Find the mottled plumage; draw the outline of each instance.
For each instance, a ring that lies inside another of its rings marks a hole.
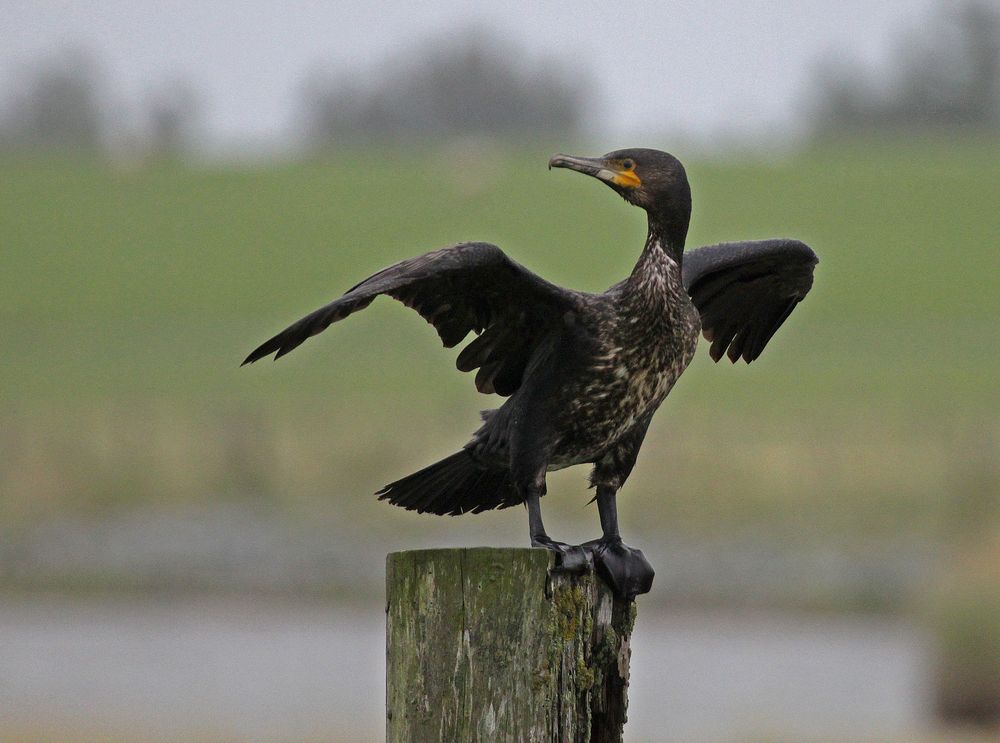
[[[379,295],[387,295],[414,309],[433,325],[447,348],[475,334],[455,360],[459,371],[475,372],[477,390],[509,397],[501,407],[483,413],[484,422],[463,450],[381,489],[379,497],[409,510],[454,515],[526,503],[532,544],[558,551],[565,568],[578,569],[592,559],[619,592],[630,597],[648,590],[654,573],[639,551],[621,544],[614,497],[631,472],[651,418],[693,358],[701,329],[711,344],[711,357],[752,362],[811,286],[816,256],[805,244],[792,240],[728,243],[683,253],[691,207],[690,189],[682,165],[670,155],[652,149],[614,151],[601,158],[553,157],[549,167],[568,167],[603,180],[627,200],[647,211],[650,231],[632,275],[600,295],[564,289],[539,278],[489,243],[466,243],[401,262],[380,271],[261,345],[243,363],[250,363],[268,355],[283,356],[311,336],[368,305]],[[539,499],[545,493],[545,472],[590,462],[604,536],[580,548],[552,541],[542,526]]]

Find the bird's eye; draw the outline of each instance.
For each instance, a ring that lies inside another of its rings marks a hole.
[[[635,165],[634,161],[630,159],[625,159],[622,164],[625,170],[630,170],[634,169]]]

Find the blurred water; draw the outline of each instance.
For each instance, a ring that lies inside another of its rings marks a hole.
[[[181,506],[145,507],[96,516],[69,515],[6,533],[0,524],[0,583],[30,588],[87,586],[115,591],[124,586],[156,592],[163,590],[340,597],[337,589],[365,595],[377,601],[382,589],[385,548],[397,550],[474,545],[524,545],[523,514],[514,509],[457,524],[452,520],[402,521],[397,512],[366,511],[364,532],[381,527],[385,538],[359,539],[355,522],[334,511],[309,518],[244,502],[214,501]],[[873,608],[899,611],[925,590],[937,554],[935,544],[890,536],[823,539],[815,536],[793,542],[760,527],[708,535],[669,529],[629,530],[635,544],[640,544],[653,565],[669,566],[658,572],[656,590],[645,602],[717,606]],[[593,516],[575,505],[553,513],[562,538],[592,538]]]
[[[870,738],[911,740],[930,724],[927,679],[929,661],[925,641],[918,630],[899,622],[872,618],[824,617],[758,613],[741,615],[685,613],[644,616],[641,612],[634,635],[629,720],[632,741],[742,741],[753,740],[825,741]]]
[[[379,607],[347,609],[324,605],[238,599],[133,599],[5,598],[0,604],[0,738],[11,731],[56,730],[65,741],[79,734],[137,740],[225,739],[247,741],[324,740],[377,741],[383,737],[384,617]],[[764,614],[641,613],[634,639],[629,736],[630,741],[742,741],[757,735],[782,735],[794,740],[852,738],[870,734],[904,737],[925,727],[925,644],[918,631],[896,621]]]

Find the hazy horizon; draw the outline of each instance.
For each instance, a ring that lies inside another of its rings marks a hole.
[[[447,0],[413,11],[409,5],[394,1],[371,5],[307,2],[290,7],[264,0],[250,0],[237,6],[180,0],[162,5],[108,0],[90,8],[52,0],[5,3],[6,30],[0,56],[0,98],[6,99],[20,72],[68,47],[92,52],[113,98],[108,107],[128,118],[130,105],[148,98],[157,87],[179,80],[189,83],[201,98],[199,148],[280,149],[295,138],[298,97],[305,77],[320,66],[332,71],[369,71],[432,38],[447,44],[474,29],[483,29],[524,52],[529,65],[552,60],[581,70],[592,82],[592,103],[585,116],[584,134],[618,146],[638,135],[668,134],[698,143],[776,141],[800,135],[805,122],[808,81],[820,58],[862,62],[875,72],[884,72],[901,36],[932,19],[937,4],[928,0],[890,0],[874,5],[857,0],[832,5],[816,0],[797,3],[757,2],[735,4],[714,0],[693,6],[676,2],[638,2],[624,9],[597,3],[536,5],[523,0],[492,6]]]

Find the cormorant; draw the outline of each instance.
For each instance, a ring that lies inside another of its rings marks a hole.
[[[619,595],[631,598],[650,589],[654,572],[640,551],[623,544],[617,524],[616,495],[632,470],[652,416],[694,356],[700,331],[711,344],[710,357],[752,362],[811,287],[816,254],[802,242],[786,239],[723,243],[683,253],[691,210],[691,192],[684,168],[674,156],[654,149],[625,149],[594,158],[554,155],[548,167],[567,168],[595,177],[648,214],[648,235],[632,274],[600,295],[561,288],[528,271],[491,243],[463,243],[406,260],[379,271],[262,344],[246,358],[244,365],[272,354],[281,358],[309,338],[386,294],[420,313],[437,331],[445,347],[455,347],[472,331],[477,335],[456,357],[459,371],[477,371],[476,389],[509,397],[498,409],[483,412],[483,423],[461,451],[382,488],[377,495],[395,505],[420,512],[455,515],[526,504],[531,545],[557,551],[562,569],[583,570],[591,559]],[[551,540],[543,525],[539,501],[546,492],[546,472],[585,462],[593,465],[590,483],[595,488],[603,537],[578,547]]]

